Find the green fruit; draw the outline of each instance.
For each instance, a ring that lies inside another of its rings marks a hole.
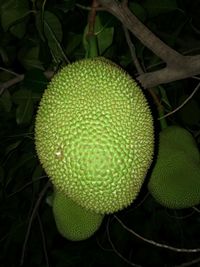
[[[152,159],[154,145],[153,126],[152,116],[146,100],[141,89],[131,77],[118,66],[109,60],[97,58],[78,61],[63,68],[52,80],[42,98],[36,119],[35,137],[36,143],[36,149],[40,160],[55,187],[83,207],[98,213],[109,213],[117,211],[129,205],[136,197],[141,187]]]
[[[198,163],[199,163],[200,158],[200,154],[195,140],[190,132],[183,128],[178,126],[169,126],[171,127],[167,127],[163,132],[162,130],[162,141],[165,145],[165,146],[170,148],[173,149],[181,150],[183,151],[195,161]]]
[[[194,139],[190,133],[184,129],[176,126],[172,126],[163,130],[160,134],[160,141],[157,161],[151,175],[148,185],[149,190],[153,197],[161,204],[169,208],[173,208],[178,209],[191,207],[200,203],[200,155]]]
[[[94,213],[87,210],[78,205],[74,202],[68,197],[61,193],[55,190],[54,194],[53,207],[53,212],[55,220],[58,230],[62,236],[70,240],[74,241],[78,241],[86,239],[93,235],[95,231],[97,231],[101,224],[104,216],[103,215]]]

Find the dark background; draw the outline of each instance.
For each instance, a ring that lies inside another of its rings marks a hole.
[[[87,23],[88,11],[81,6],[89,6],[92,1],[59,0],[48,0],[44,6],[41,0],[0,0],[0,16],[1,20],[0,29],[0,91],[1,95],[0,102],[0,260],[0,266],[11,267],[19,266],[40,267],[49,266],[54,267],[81,266],[85,267],[100,266],[131,266],[131,262],[143,266],[200,266],[200,261],[193,264],[193,260],[200,257],[200,253],[184,253],[156,247],[135,236],[121,225],[113,215],[107,216],[98,232],[88,240],[79,242],[71,242],[61,237],[57,231],[48,197],[51,193],[51,187],[44,191],[48,179],[38,160],[34,145],[34,123],[37,106],[48,81],[46,72],[58,69],[69,61],[73,61],[84,57],[87,49],[85,42],[85,28]],[[149,195],[145,183],[139,196],[132,206],[116,214],[125,225],[144,237],[164,244],[182,248],[200,248],[200,218],[198,210],[191,209],[177,210],[171,210],[161,206]],[[129,2],[129,7],[140,20],[167,44],[183,54],[188,55],[200,54],[200,1],[181,0],[137,0]],[[100,55],[107,57],[119,64],[133,76],[138,74],[133,64],[122,26],[119,21],[107,12],[98,12],[98,25],[97,29]],[[198,79],[191,78],[153,88],[167,113],[178,107],[192,92],[198,84]],[[198,91],[188,103],[178,111],[167,118],[168,124],[177,124],[189,130],[194,136],[199,147],[200,141],[200,92]],[[132,41],[135,47],[137,57],[147,71],[159,69],[163,65],[159,58],[150,51],[138,40],[132,36]],[[154,113],[157,134],[161,131],[157,118],[156,106],[150,96],[150,104]],[[19,74],[25,74],[24,79],[20,82],[13,82],[13,78],[19,79]],[[10,85],[5,84],[11,81]]]

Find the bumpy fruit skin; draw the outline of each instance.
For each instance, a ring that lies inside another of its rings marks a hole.
[[[67,197],[62,193],[55,190],[54,193],[53,208],[53,212],[57,228],[61,235],[69,240],[74,241],[79,241],[84,240],[90,237],[97,231],[101,224],[104,216],[87,210],[78,205],[68,197]]]
[[[165,145],[167,147],[173,149],[181,150],[185,152],[188,156],[198,164],[200,160],[200,154],[197,146],[196,141],[193,137],[191,133],[185,129],[179,126],[174,125],[164,129],[161,134],[162,136],[162,141]]]
[[[160,204],[169,208],[177,209],[188,208],[200,203],[200,155],[195,141],[191,134],[183,128],[176,126],[172,126],[163,130],[160,134],[160,141],[157,161],[151,175],[148,185],[149,190],[152,195]]]
[[[52,80],[42,98],[36,119],[35,135],[36,149],[40,160],[55,187],[63,192],[77,203],[90,210],[99,213],[111,213],[119,210],[129,205],[136,197],[141,187],[152,159],[154,145],[153,120],[148,104],[141,89],[132,78],[113,62],[100,58],[93,58],[78,61],[63,68]]]

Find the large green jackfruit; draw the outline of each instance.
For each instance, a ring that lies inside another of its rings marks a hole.
[[[100,58],[93,58],[78,61],[63,68],[52,80],[42,98],[36,119],[35,137],[38,156],[43,166],[57,190],[63,192],[74,201],[86,209],[99,213],[111,213],[128,206],[136,197],[142,185],[148,169],[151,164],[154,149],[153,120],[147,101],[141,89],[129,75],[113,62]]]
[[[158,157],[150,178],[148,185],[149,190],[153,197],[161,204],[169,208],[179,209],[184,208],[188,208],[198,204],[200,204],[200,154],[193,136],[186,130],[177,126],[172,126],[161,131],[160,135]]]

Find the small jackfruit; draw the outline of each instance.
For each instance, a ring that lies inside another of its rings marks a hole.
[[[190,133],[181,127],[175,126],[171,126],[161,131],[160,135],[158,156],[148,184],[148,188],[153,197],[161,204],[169,208],[179,209],[191,207],[200,203],[200,154],[194,139]]]
[[[35,134],[36,150],[42,164],[56,189],[62,192],[78,204],[87,209],[99,213],[111,213],[128,206],[136,197],[141,187],[149,167],[151,165],[154,147],[153,120],[147,101],[141,89],[131,77],[117,65],[107,59],[99,58],[81,60],[68,65],[55,75],[44,94],[40,103],[36,119]]]
[[[191,158],[199,164],[200,156],[199,150],[197,146],[196,141],[193,137],[191,133],[185,129],[179,126],[174,125],[169,127],[168,127],[163,131],[162,132],[162,143],[164,143],[166,147],[170,147],[173,149],[178,148],[176,149],[185,151],[186,154],[190,155]]]
[[[94,213],[87,210],[78,205],[68,197],[67,197],[62,193],[56,190],[54,191],[53,208],[53,212],[57,228],[61,235],[69,240],[74,241],[80,241],[86,239],[90,237],[97,231],[101,224],[104,216],[103,215]]]

